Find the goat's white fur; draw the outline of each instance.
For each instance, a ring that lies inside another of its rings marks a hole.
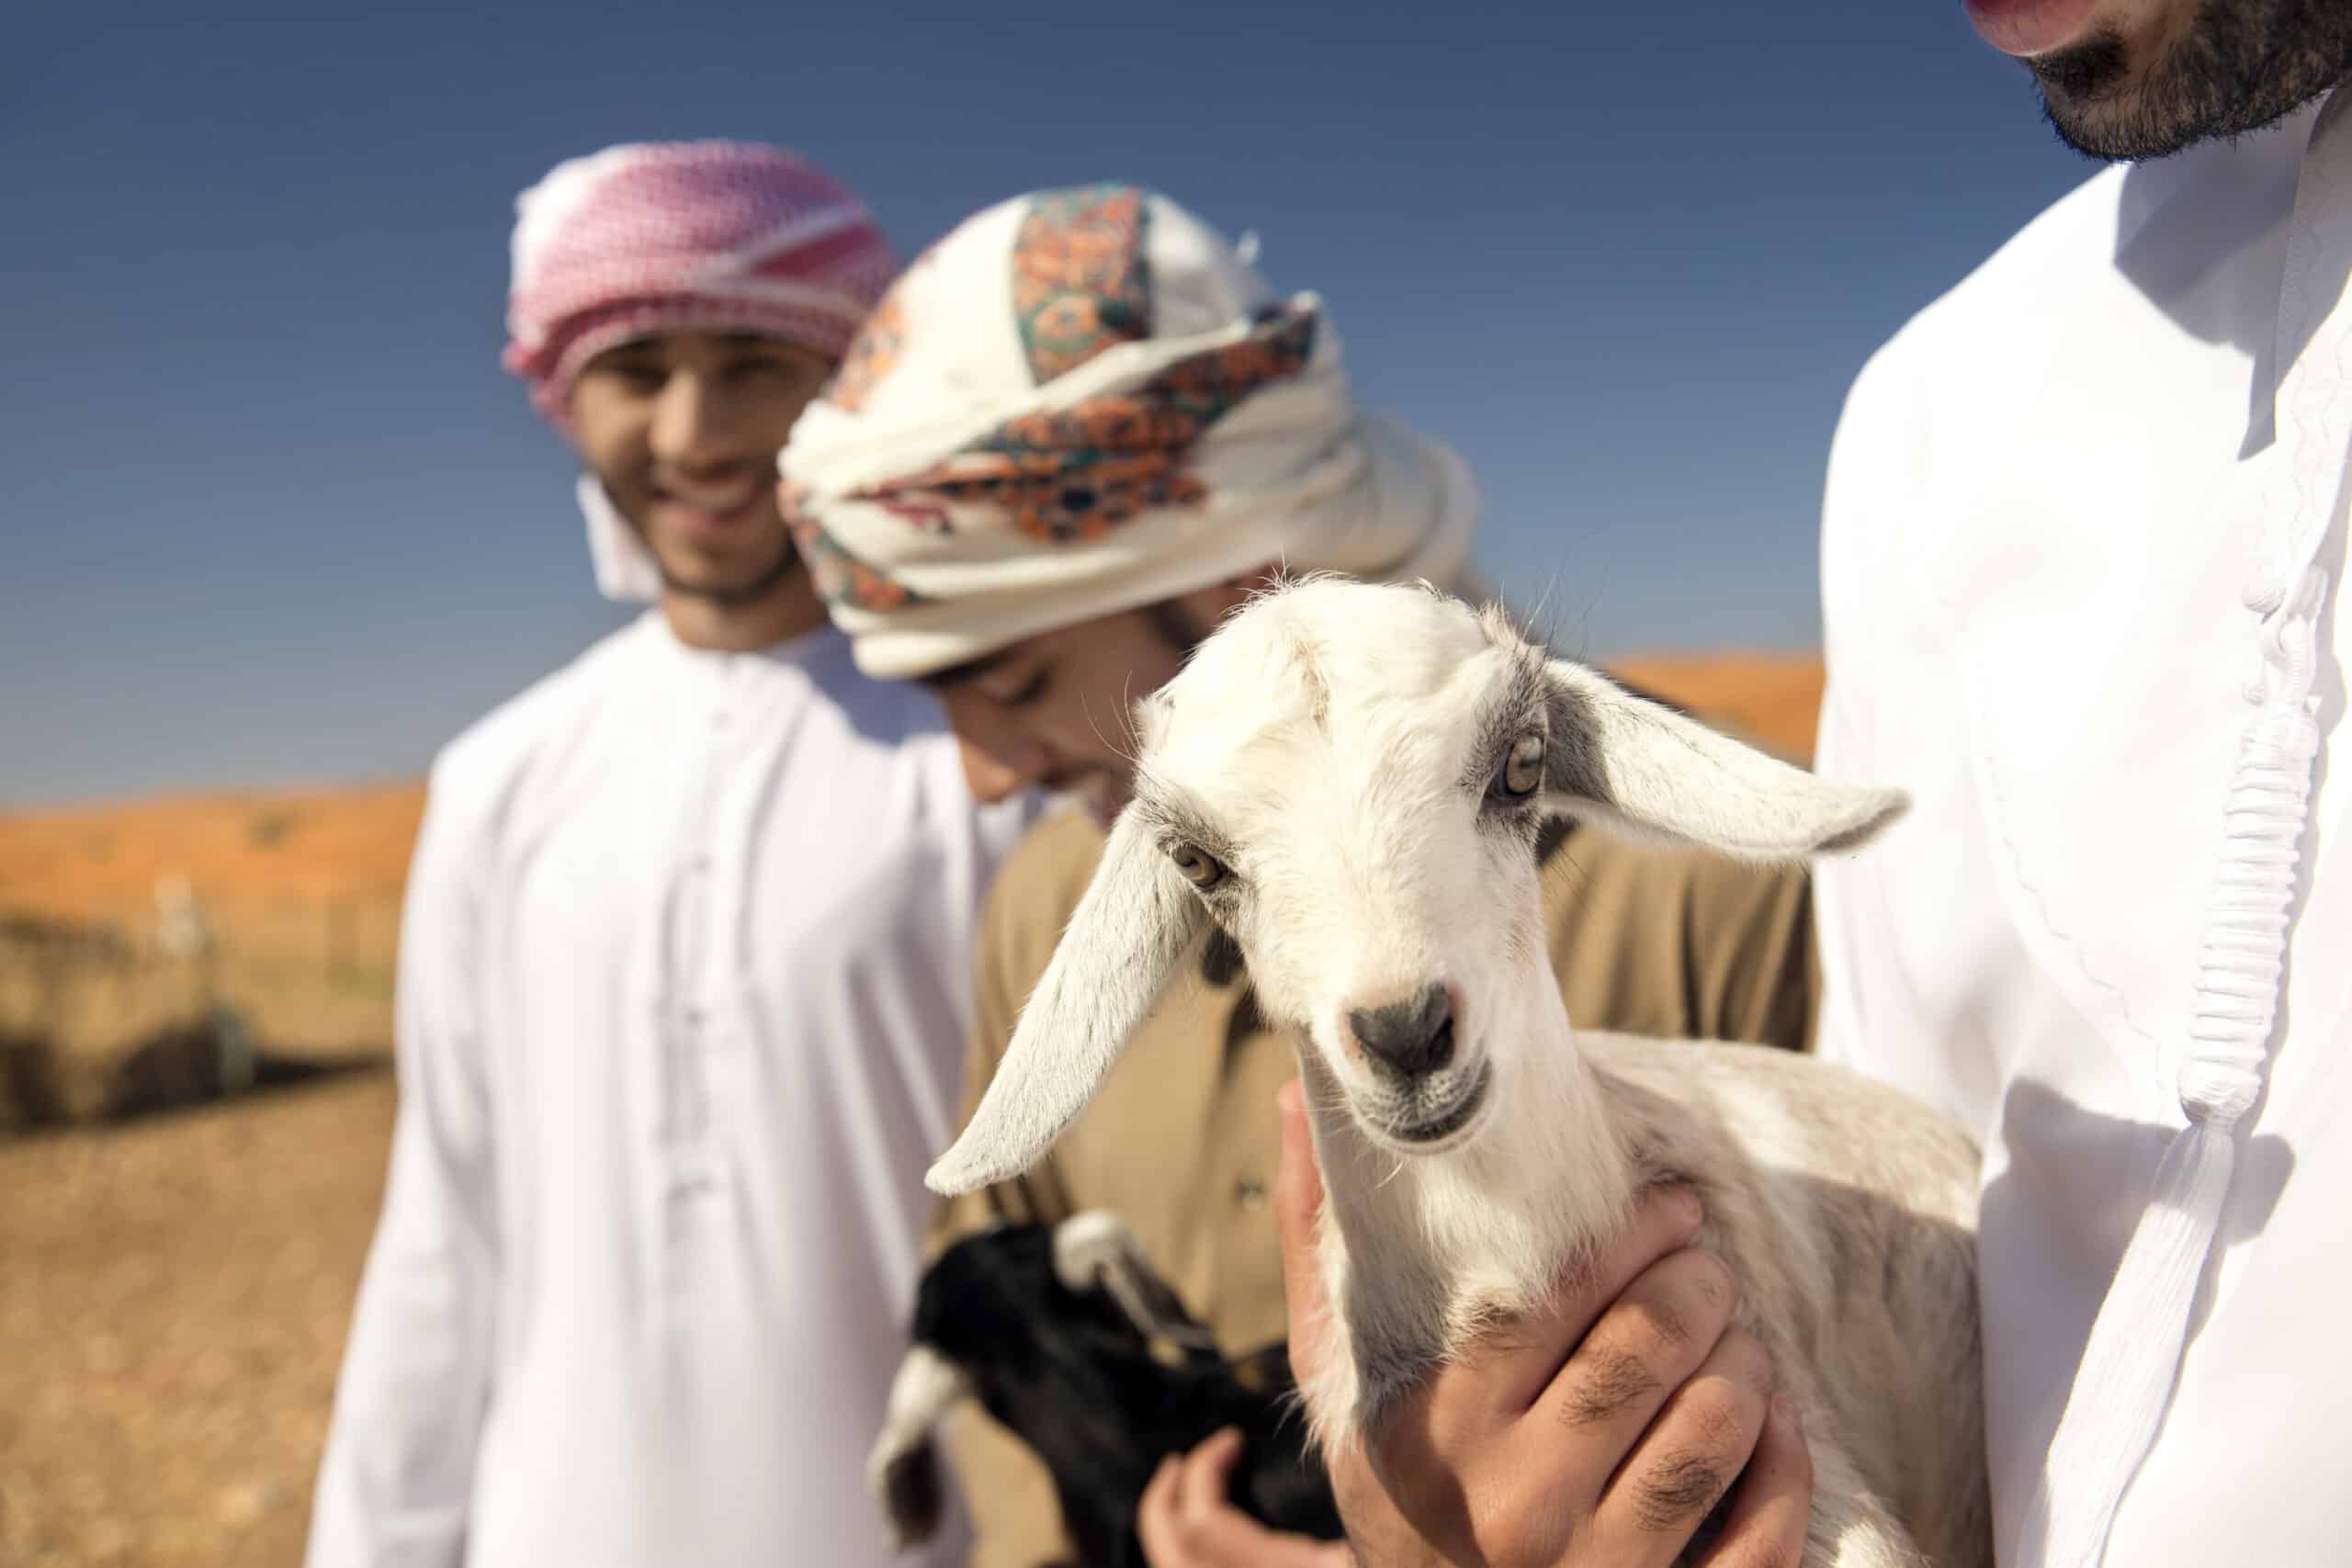
[[[1738,1320],[1762,1341],[1805,1417],[1817,1476],[1807,1564],[1914,1568],[1924,1547],[1948,1568],[1988,1560],[1972,1252],[1975,1159],[1962,1137],[1889,1091],[1813,1061],[1747,1047],[1692,1048],[1572,1032],[1547,959],[1531,840],[1534,808],[1753,859],[1785,860],[1860,844],[1904,807],[1900,794],[1817,781],[1566,662],[1546,662],[1503,622],[1423,590],[1316,581],[1261,597],[1203,645],[1182,675],[1139,706],[1138,788],[970,1126],[928,1178],[942,1191],[966,1190],[1026,1168],[1079,1111],[1213,917],[1240,945],[1262,1009],[1295,1032],[1328,1197],[1317,1257],[1337,1314],[1335,1352],[1303,1393],[1319,1441],[1347,1444],[1497,1317],[1526,1310],[1622,1229],[1644,1184],[1690,1180],[1708,1206],[1703,1239],[1740,1282]],[[1436,980],[1457,1004],[1453,1061],[1407,1089],[1369,1066],[1347,1023],[1350,1011],[1408,997]],[[1543,798],[1526,809],[1488,798],[1486,785],[1513,739],[1545,739]],[[1197,894],[1165,852],[1193,844],[1230,868],[1217,887]]]
[[[1021,1091],[987,1094],[967,1133],[926,1174],[931,1188],[944,1193],[968,1191],[1009,1178],[1030,1166],[1095,1091],[1205,923],[1204,911],[1158,843],[1133,821],[1122,819],[1110,833],[1098,874],[1072,917],[1069,931],[1089,933],[1081,942],[1064,937],[1030,999],[1000,1076]],[[1026,1026],[1031,1014],[1068,1021],[1078,1028],[1047,1032]],[[1120,962],[1104,964],[1100,954],[1118,954]]]

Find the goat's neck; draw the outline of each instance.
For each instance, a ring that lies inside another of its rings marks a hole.
[[[1325,1238],[1346,1255],[1327,1258],[1327,1272],[1395,1274],[1375,1295],[1442,1302],[1449,1318],[1528,1305],[1546,1292],[1560,1273],[1614,1235],[1630,1212],[1636,1180],[1634,1162],[1603,1083],[1582,1058],[1553,975],[1540,960],[1497,1024],[1508,1036],[1488,1041],[1496,1066],[1489,1119],[1466,1145],[1433,1156],[1402,1158],[1370,1143],[1330,1091],[1314,1094],[1317,1140],[1331,1210]]]

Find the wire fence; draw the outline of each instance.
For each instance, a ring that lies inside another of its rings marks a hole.
[[[0,912],[0,1133],[107,1118],[234,1093],[300,1068],[380,1060],[389,1055],[399,908],[395,896],[279,901],[225,909],[200,908],[188,900],[140,922],[71,921],[42,915]]]

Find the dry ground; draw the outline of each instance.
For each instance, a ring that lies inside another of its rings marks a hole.
[[[352,1295],[380,1196],[393,1097],[390,1073],[377,1068],[298,1089],[119,1127],[78,1129],[0,1147],[0,1562],[28,1568],[135,1563],[141,1568],[274,1568],[297,1562]]]
[[[141,1568],[291,1568],[296,1565],[352,1297],[379,1200],[394,1097],[390,1075],[377,1068],[296,1089],[119,1126],[79,1129],[0,1144],[0,1562],[17,1568],[137,1563]],[[0,817],[0,909],[126,924],[151,919],[155,876],[178,870],[220,911],[228,928],[332,897],[395,899],[422,798],[414,785],[377,790],[244,795]],[[1625,677],[1799,758],[1808,753],[1821,673],[1811,657],[1627,660]],[[268,1032],[281,1045],[343,1015],[295,1002]],[[351,1043],[380,1053],[385,1034],[380,1014]]]

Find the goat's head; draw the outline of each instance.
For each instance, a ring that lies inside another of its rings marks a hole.
[[[1180,961],[1211,923],[1239,944],[1264,1011],[1300,1034],[1311,1076],[1336,1089],[1366,1136],[1399,1155],[1436,1154],[1473,1139],[1530,1048],[1528,1007],[1557,992],[1545,954],[1534,847],[1543,818],[1568,814],[1607,829],[1758,860],[1787,860],[1861,843],[1904,807],[1898,792],[1831,784],[1771,759],[1566,661],[1549,660],[1494,611],[1482,615],[1429,590],[1315,580],[1254,600],[1202,645],[1180,677],[1139,705],[1137,788],[970,1127],[929,1175],[941,1191],[967,1190],[1024,1168],[1083,1105]]]

